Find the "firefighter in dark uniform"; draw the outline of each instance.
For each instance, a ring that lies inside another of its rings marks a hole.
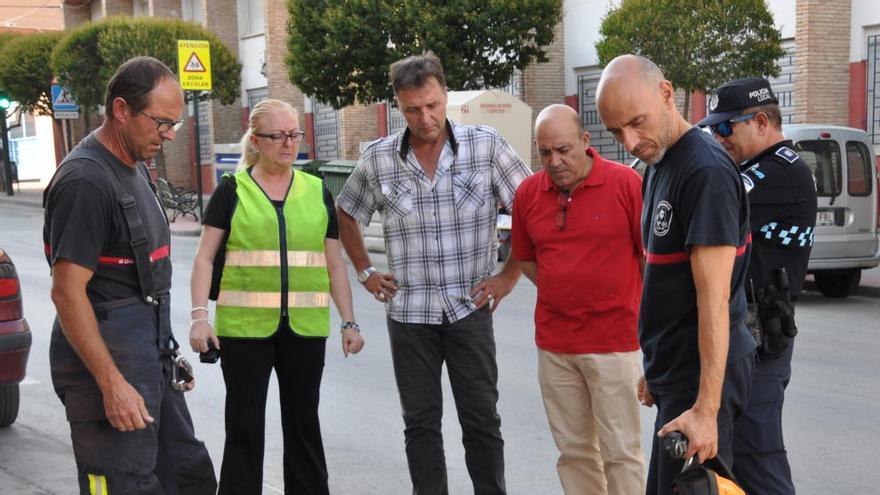
[[[52,270],[52,298],[58,313],[51,336],[50,361],[53,384],[66,410],[78,472],[79,489],[81,494],[215,494],[217,485],[212,463],[204,444],[195,438],[192,422],[182,392],[193,387],[191,369],[177,352],[170,324],[169,292],[171,283],[170,234],[166,218],[154,192],[143,161],[155,157],[165,140],[172,140],[181,123],[184,102],[182,92],[172,72],[158,60],[140,56],[123,64],[107,85],[105,121],[97,130],[85,138],[63,161],[44,195],[45,216],[44,239],[47,257]]]
[[[793,344],[796,333],[793,302],[802,287],[813,242],[817,205],[815,182],[808,166],[793,149],[793,143],[783,137],[778,102],[767,80],[762,78],[745,78],[732,81],[720,87],[710,101],[710,114],[697,125],[709,127],[716,138],[737,162],[749,197],[750,209],[750,226],[753,242],[748,271],[747,290],[750,311],[749,328],[756,340],[757,354],[748,406],[743,416],[734,424],[734,471],[743,488],[751,495],[795,493],[783,440],[781,421],[784,391],[790,379]]]

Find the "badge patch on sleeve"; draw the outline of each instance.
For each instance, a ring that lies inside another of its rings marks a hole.
[[[796,152],[789,148],[782,145],[774,154],[786,160],[789,163],[793,163],[798,160],[799,156]]]

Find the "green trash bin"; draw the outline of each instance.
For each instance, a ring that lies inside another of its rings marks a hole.
[[[333,196],[337,197],[340,193],[346,181],[358,162],[351,160],[334,160],[320,166],[319,171],[323,176],[327,187]]]
[[[293,167],[297,170],[300,170],[323,179],[323,175],[321,174],[319,170],[321,166],[327,163],[327,160],[299,159],[294,161]]]

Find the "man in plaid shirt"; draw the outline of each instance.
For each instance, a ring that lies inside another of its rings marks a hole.
[[[497,411],[497,371],[491,313],[514,286],[520,274],[519,263],[509,260],[500,274],[492,276],[497,255],[495,224],[499,205],[511,210],[516,187],[532,172],[496,130],[486,127],[455,124],[446,119],[447,94],[442,64],[432,52],[392,63],[390,74],[396,101],[407,122],[407,129],[369,145],[338,198],[338,217],[342,243],[366,289],[386,305],[393,363],[403,411],[408,462],[415,494],[447,494],[447,480],[441,428],[442,408],[441,370],[445,360],[461,426],[468,468],[476,494],[505,494],[503,443]],[[367,225],[376,209],[381,214],[390,273],[381,273],[371,266],[358,223]]]

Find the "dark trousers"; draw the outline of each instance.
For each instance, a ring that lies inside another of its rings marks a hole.
[[[672,482],[683,466],[683,460],[673,459],[662,446],[662,440],[656,434],[664,425],[673,420],[694,405],[698,391],[697,387],[665,394],[652,393],[657,408],[651,457],[647,481],[646,495],[673,495]],[[727,365],[722,390],[722,399],[717,419],[718,429],[718,456],[730,467],[733,463],[733,437],[734,423],[741,415],[748,401],[749,389],[754,361],[754,354],[750,354]]]
[[[388,320],[393,365],[403,412],[407,458],[414,494],[448,494],[446,467],[441,427],[443,403],[441,381],[442,366],[445,361],[462,431],[466,462],[476,495],[505,493],[503,445],[496,405],[498,399],[495,348],[491,314],[486,310],[479,310],[453,324],[444,317],[442,324],[409,324]]]
[[[112,493],[146,495],[178,495],[193,494],[214,495],[217,486],[213,466],[203,443],[193,436],[193,426],[182,392],[173,390],[167,384],[159,407],[160,413],[146,429],[129,432],[120,432],[105,421],[76,421],[70,423],[72,439],[76,456],[80,493],[84,495]],[[165,383],[170,383],[170,372],[164,374]],[[141,466],[151,465],[152,469],[143,470]]]
[[[132,303],[95,308],[100,333],[120,372],[142,397],[149,414],[155,419],[145,429],[121,432],[112,427],[106,419],[102,395],[91,375],[65,338],[57,318],[53,327],[50,348],[50,361],[54,386],[65,407],[77,466],[80,494],[107,493],[134,495],[214,495],[217,485],[213,465],[204,444],[195,437],[193,424],[182,392],[173,390],[170,386],[172,364],[170,358],[161,354],[159,345],[165,346],[171,338],[169,307],[165,298],[159,306],[148,305],[136,300]]]
[[[226,389],[226,438],[220,477],[219,494],[262,494],[265,427],[265,411],[269,379],[273,367],[276,373],[279,387],[284,448],[283,461],[285,494],[328,494],[328,477],[318,417],[319,393],[324,363],[326,339],[301,337],[292,332],[285,321],[271,338],[261,339],[221,338],[221,363]]]
[[[762,357],[756,360],[748,405],[743,415],[736,421],[733,446],[734,456],[734,473],[743,488],[751,495],[794,495],[795,491],[783,439],[782,420],[782,411],[784,399],[784,392],[790,380],[793,349],[792,340],[785,351],[780,355],[772,359]]]

